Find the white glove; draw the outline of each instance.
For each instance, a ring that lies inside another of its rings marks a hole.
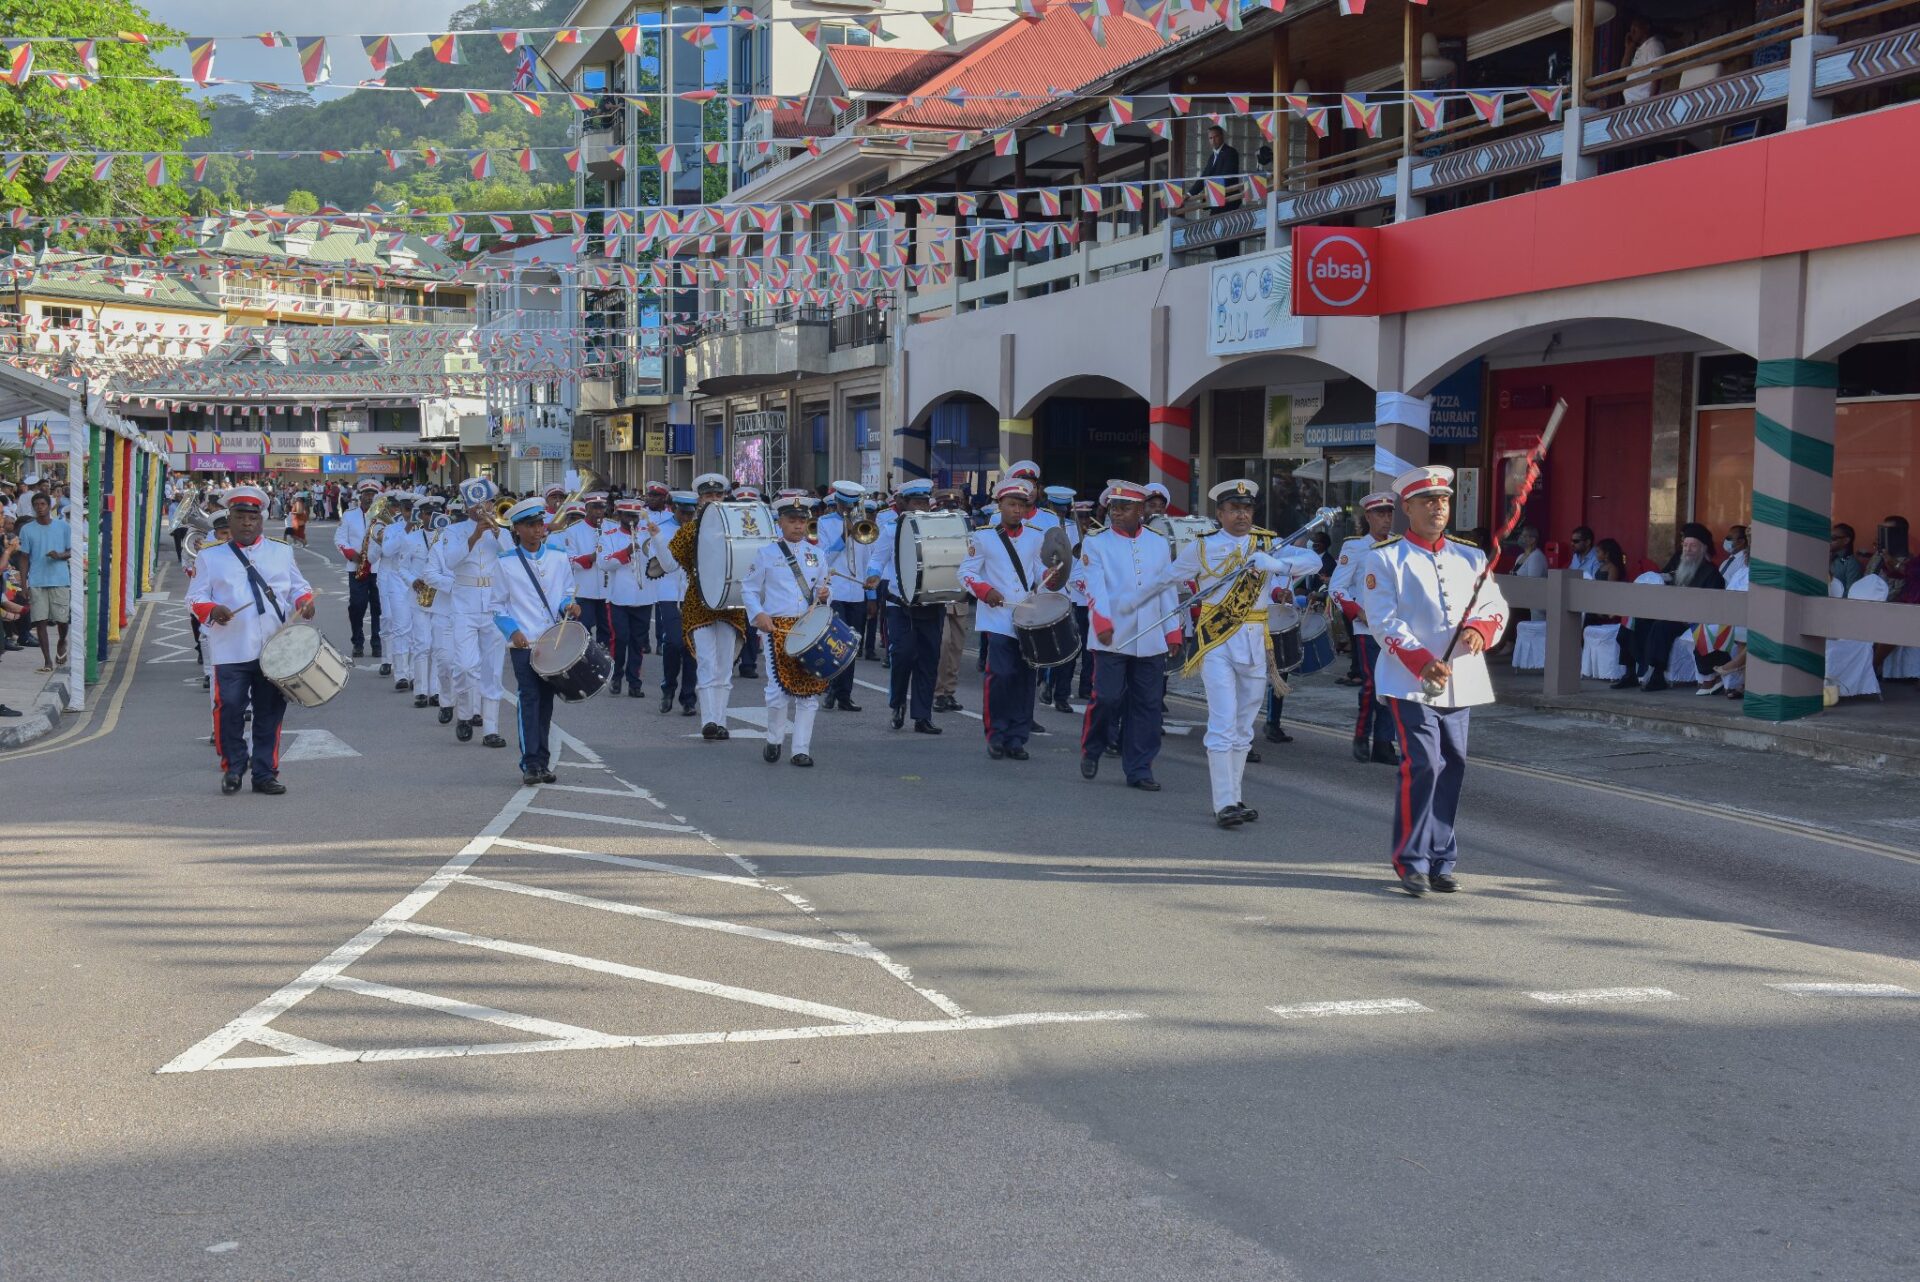
[[[1288,568],[1282,561],[1268,553],[1260,552],[1254,554],[1249,558],[1249,562],[1254,569],[1267,574],[1283,574],[1288,572]]]

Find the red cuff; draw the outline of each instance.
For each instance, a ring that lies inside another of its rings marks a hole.
[[[1091,628],[1095,632],[1113,627],[1113,621],[1090,605],[1089,612]]]
[[[608,559],[622,564],[628,564],[631,560],[631,549],[623,549],[623,550],[610,554]]]
[[[349,563],[356,563],[359,554],[355,551],[342,546],[337,549],[342,553],[344,559]]]
[[[1496,617],[1489,619],[1478,619],[1467,622],[1465,627],[1479,635],[1483,642],[1484,647],[1489,649],[1493,646],[1499,627],[1499,621]]]
[[[594,559],[593,554],[586,554],[569,558],[573,564],[582,568],[590,568]]]
[[[1270,591],[1270,599],[1276,603],[1290,600],[1292,595],[1290,591],[1283,586],[1275,586]]]
[[[1417,678],[1428,665],[1436,661],[1436,657],[1429,651],[1422,647],[1404,648],[1396,641],[1388,639],[1385,643],[1390,651],[1398,657]]]
[[[207,624],[215,605],[210,602],[194,603],[190,608],[193,614],[200,623]]]
[[[1357,603],[1344,597],[1335,597],[1336,602],[1340,608],[1345,619],[1350,622],[1358,618],[1361,611]]]
[[[294,609],[297,611],[303,609],[310,602],[314,599],[313,593],[309,592],[299,597],[294,603]]]
[[[985,603],[988,595],[992,590],[991,585],[978,581],[973,581],[966,584],[967,589],[981,602]]]
[[[1165,639],[1169,649],[1178,649],[1182,643],[1183,633],[1181,629],[1176,628],[1165,634]]]

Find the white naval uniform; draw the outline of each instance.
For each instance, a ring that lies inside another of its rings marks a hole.
[[[1200,663],[1208,707],[1208,724],[1204,742],[1208,756],[1213,811],[1242,802],[1242,780],[1255,722],[1263,706],[1268,686],[1268,639],[1263,611],[1259,618],[1245,621],[1225,640],[1208,651]],[[1208,605],[1226,594],[1226,579],[1253,550],[1254,535],[1235,537],[1221,530],[1189,543],[1164,575],[1163,582],[1193,581]],[[1265,578],[1258,602],[1263,607],[1271,602],[1271,588],[1319,570],[1319,556],[1306,548],[1276,547],[1269,553],[1279,564],[1278,571],[1253,570]]]
[[[680,528],[680,521],[670,512],[655,514],[649,512],[649,517],[653,520],[658,532],[650,533],[642,526],[635,532],[641,546],[636,556],[643,579],[653,585],[651,603],[670,602],[677,607],[685,598],[687,587],[686,576],[671,554],[670,547],[673,538]],[[654,559],[669,573],[657,578],[648,577],[646,567]]]
[[[381,630],[383,645],[383,661],[392,665],[396,682],[407,677],[412,646],[414,602],[410,585],[415,574],[407,559],[403,521],[395,521],[376,528],[368,552],[381,603]]]
[[[645,538],[645,531],[637,528],[633,537],[617,527],[604,531],[595,546],[595,566],[604,576],[605,599],[611,607],[637,607],[650,603],[652,590],[645,580],[636,537]],[[579,570],[576,565],[576,591]],[[639,643],[644,644],[647,639],[642,637]]]
[[[834,577],[830,582],[830,601],[837,604],[856,604],[865,602],[864,580],[877,543],[862,545],[847,538],[848,519],[841,512],[829,512],[818,519],[818,546],[827,559],[827,567],[852,579]]]
[[[355,504],[341,514],[335,534],[335,542],[350,570],[356,564],[354,554],[360,550],[367,537],[367,515]]]
[[[1040,590],[1043,577],[1050,572],[1039,560],[1044,535],[1038,527],[1023,523],[1019,532],[1003,538],[997,526],[972,533],[969,538],[969,553],[962,561],[957,572],[961,585],[978,599],[975,615],[976,631],[1013,637],[1012,608]],[[985,588],[998,588],[1004,602],[998,606],[988,605],[983,594]],[[1009,539],[1019,557],[1019,570],[1024,573],[1026,587],[1022,588],[1022,576],[1007,553]]]
[[[1370,536],[1364,535],[1344,540],[1337,554],[1336,565],[1328,585],[1329,596],[1346,617],[1349,633],[1355,637],[1371,635],[1368,625],[1359,615],[1365,612],[1359,601],[1360,566],[1370,552],[1374,542]]]
[[[597,528],[584,518],[556,537],[549,535],[556,543],[556,550],[564,551],[573,571],[573,590],[575,597],[604,602],[608,596],[608,571],[598,555],[599,544],[603,537],[617,531],[617,525],[604,519]],[[605,628],[607,620],[585,619],[586,626]],[[579,565],[579,558],[586,558],[589,564]]]
[[[763,612],[774,618],[796,618],[807,613],[827,572],[827,558],[819,547],[803,539],[797,543],[780,541],[759,548],[742,584],[748,623]],[[809,754],[814,721],[822,700],[820,695],[798,697],[789,694],[777,681],[772,633],[760,632],[767,715],[766,742],[777,745],[783,741],[790,720],[792,728],[792,752],[796,755]],[[782,547],[789,549],[807,588],[804,595]]]
[[[197,557],[192,582],[187,595],[187,607],[222,605],[235,615],[224,625],[202,619],[202,648],[209,665],[241,664],[258,660],[265,643],[300,606],[313,597],[313,590],[298,570],[292,546],[264,536],[242,551],[277,599],[279,614],[271,601],[256,608],[250,579],[229,541],[206,546]]]
[[[1443,536],[1436,547],[1427,547],[1408,535],[1374,546],[1360,568],[1360,599],[1382,648],[1375,679],[1379,697],[1406,700],[1441,709],[1470,707],[1493,702],[1494,698],[1484,654],[1468,654],[1463,645],[1449,658],[1444,652],[1473,594],[1474,582],[1486,561],[1485,553]],[[1489,576],[1468,623],[1483,634],[1488,650],[1499,641],[1511,615],[1495,577]],[[1429,695],[1420,684],[1419,672],[1436,658],[1449,662],[1453,674],[1440,695]]]
[[[455,705],[456,692],[451,675],[451,659],[454,653],[453,630],[452,579],[439,564],[438,550],[445,536],[444,532],[424,529],[414,533],[420,541],[419,579],[436,590],[432,605],[416,612],[416,632],[419,645],[414,657],[415,694],[427,694],[449,708]]]
[[[480,715],[484,734],[497,734],[499,704],[504,696],[502,682],[505,642],[494,623],[492,591],[500,553],[509,543],[497,529],[486,529],[469,548],[469,542],[478,527],[467,519],[444,531],[436,548],[436,563],[441,576],[451,582],[452,606],[452,650],[450,662],[457,718],[466,719]]]

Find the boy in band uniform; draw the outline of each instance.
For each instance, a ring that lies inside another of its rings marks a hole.
[[[1361,680],[1358,701],[1359,714],[1354,732],[1352,752],[1357,761],[1399,764],[1389,712],[1376,695],[1375,678],[1380,645],[1372,635],[1360,599],[1360,566],[1374,546],[1390,535],[1396,508],[1396,496],[1388,490],[1367,494],[1360,503],[1367,528],[1361,535],[1345,540],[1339,549],[1335,568],[1329,584],[1329,595],[1345,617],[1358,659]]]
[[[562,617],[579,619],[581,612],[574,599],[574,575],[564,551],[548,547],[544,501],[530,497],[517,502],[507,513],[512,539],[511,547],[497,555],[490,586],[491,621],[506,640],[517,686],[520,765],[524,785],[556,782],[551,766],[549,741],[554,699],[554,690],[535,673],[532,666],[533,640]]]
[[[983,685],[983,716],[990,759],[1028,760],[1025,744],[1033,732],[1036,674],[1022,655],[1012,623],[1013,608],[1040,589],[1056,591],[1063,586],[1071,563],[1047,571],[1040,560],[1044,534],[1026,521],[1032,510],[1032,491],[1027,480],[1007,480],[994,489],[1000,524],[969,536],[969,551],[959,567],[960,584],[977,598],[976,623],[986,654],[987,670]]]
[[[761,641],[766,677],[764,694],[767,713],[766,742],[762,757],[770,764],[778,762],[789,723],[792,729],[792,765],[803,768],[813,766],[810,749],[813,724],[829,685],[786,656],[782,648],[787,633],[812,606],[829,601],[828,557],[806,537],[815,501],[803,494],[778,498],[774,507],[779,526],[779,539],[759,549],[743,583],[746,613]]]

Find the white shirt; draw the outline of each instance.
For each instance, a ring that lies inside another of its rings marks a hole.
[[[866,569],[867,577],[879,577],[878,599],[882,605],[900,597],[896,576],[897,572],[897,541],[899,530],[900,514],[891,507],[879,511],[876,521],[880,536],[872,546]]]
[[[1573,555],[1570,560],[1570,568],[1580,573],[1583,578],[1591,580],[1598,575],[1601,563],[1597,546],[1590,546],[1586,553]]]
[[[1749,590],[1750,570],[1748,555],[1745,551],[1731,553],[1721,564],[1719,568],[1728,591],[1745,591]]]
[[[432,604],[427,609],[432,615],[450,615],[452,611],[452,580],[439,561],[439,550],[446,537],[446,531],[421,530],[416,532],[421,550],[415,576],[437,591]]]
[[[611,605],[626,607],[639,606],[650,602],[651,585],[646,583],[634,538],[621,529],[614,528],[604,531],[597,544],[596,564],[604,572],[606,581],[606,598]],[[643,538],[645,531],[637,531]]]
[[[1164,654],[1179,644],[1185,620],[1174,613],[1179,598],[1176,586],[1163,580],[1174,559],[1170,543],[1162,535],[1143,527],[1131,537],[1111,529],[1088,536],[1082,544],[1081,556],[1071,583],[1085,594],[1089,616],[1088,649],[1143,657]],[[1111,627],[1113,643],[1100,642],[1099,630]]]
[[[509,640],[517,630],[531,642],[561,618],[567,605],[574,601],[571,570],[563,552],[550,542],[533,552],[524,554],[524,565],[518,545],[495,555],[488,600],[495,624]]]
[[[208,662],[218,665],[257,661],[266,640],[281,628],[284,616],[290,618],[313,597],[313,591],[299,571],[290,545],[263,537],[242,551],[274,595],[280,614],[263,593],[260,604],[255,606],[254,588],[231,543],[211,544],[200,553],[187,597],[188,608],[202,621],[202,646]],[[209,617],[215,605],[226,607],[235,616],[225,624],[213,624]]]
[[[600,538],[614,528],[604,519],[598,527],[583,518],[557,536],[549,535],[550,542],[566,552],[574,571],[574,591],[577,596],[598,600],[607,598],[607,571],[597,560],[596,549]]]
[[[336,544],[349,567],[356,564],[358,553],[367,537],[368,530],[366,513],[355,506],[342,513],[336,531]]]
[[[1623,103],[1630,104],[1646,101],[1651,95],[1658,76],[1652,73],[1641,76],[1630,77],[1622,93]],[[1667,51],[1662,41],[1656,36],[1650,34],[1636,49],[1629,63],[1630,68],[1642,66],[1666,56]]]
[[[1000,527],[976,532],[968,537],[969,554],[960,563],[958,574],[961,585],[979,599],[974,619],[977,632],[1013,636],[1012,608],[1039,589],[1046,570],[1039,560],[1044,532],[1030,524],[1023,524],[1017,534],[1004,535]],[[1004,600],[999,606],[987,603],[988,589],[998,589]],[[1019,573],[1007,550],[1009,540],[1018,559]]]
[[[436,546],[433,585],[450,593],[455,611],[469,615],[489,614],[493,611],[493,581],[499,556],[511,543],[510,537],[495,529],[486,530],[470,548],[469,543],[477,527],[471,520],[462,520],[442,533]]]
[[[877,544],[862,545],[846,538],[847,518],[839,512],[831,512],[818,519],[818,544],[830,568],[857,581],[836,577],[830,580],[830,601],[843,603],[853,603],[865,600],[864,581]]]
[[[678,605],[684,601],[688,587],[687,577],[671,554],[670,545],[682,523],[669,511],[658,514],[649,513],[657,528],[657,533],[650,534],[642,527],[637,533],[642,545],[636,556],[642,577],[650,586],[650,600],[654,602],[668,602]],[[647,567],[653,560],[668,571],[666,575],[656,578],[648,576]]]
[[[1426,547],[1411,537],[1399,537],[1374,548],[1363,565],[1361,601],[1384,650],[1375,671],[1376,692],[1383,697],[1413,701],[1440,708],[1459,708],[1491,703],[1494,697],[1484,655],[1469,654],[1463,645],[1451,658],[1443,654],[1463,616],[1486,557],[1480,550],[1443,537],[1435,547]],[[1469,621],[1490,647],[1498,642],[1511,614],[1494,578],[1489,575]],[[1419,674],[1427,664],[1443,657],[1450,663],[1453,675],[1440,695],[1429,695],[1421,688]]]
[[[410,591],[414,581],[422,577],[426,548],[423,529],[406,530],[403,524],[397,523],[388,529],[382,541],[381,564],[394,575],[400,589]]]
[[[749,622],[763,612],[773,618],[795,618],[805,613],[812,603],[817,588],[827,571],[827,558],[819,547],[805,540],[790,542],[783,540],[762,546],[757,552],[742,585],[744,605]],[[794,572],[795,566],[808,586],[803,594]]]
[[[1328,586],[1328,594],[1346,618],[1351,634],[1360,636],[1371,635],[1367,623],[1360,616],[1363,612],[1359,599],[1359,567],[1370,551],[1373,541],[1368,534],[1344,540],[1336,557],[1336,565]]]
[[[1547,577],[1549,568],[1545,553],[1537,547],[1522,556],[1513,573],[1519,577],[1534,577],[1543,578]]]

